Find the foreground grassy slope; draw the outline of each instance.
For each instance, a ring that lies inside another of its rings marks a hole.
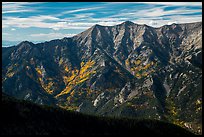
[[[28,134],[35,135],[95,135],[145,135],[193,135],[193,134],[177,126],[159,121],[149,120],[144,120],[128,119],[124,118],[120,119],[94,116],[86,115],[75,112],[71,112],[67,111],[57,108],[53,108],[45,106],[39,106],[30,102],[22,101],[11,98],[5,95],[2,96],[1,119],[1,125],[2,123],[1,132],[2,135],[30,135]]]

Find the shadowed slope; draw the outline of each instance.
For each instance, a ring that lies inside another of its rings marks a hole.
[[[85,115],[78,113],[50,107],[44,106],[39,106],[30,102],[16,100],[5,95],[3,95],[2,102],[2,120],[1,134],[4,135],[49,135],[139,135],[193,135],[193,134],[177,126],[167,123],[156,121],[151,120],[147,120],[125,119],[127,118],[120,119],[104,117],[100,117]]]

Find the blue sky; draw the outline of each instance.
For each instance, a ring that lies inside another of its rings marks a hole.
[[[138,24],[146,24],[155,27],[159,27],[166,24],[179,23],[185,23],[202,21],[202,2],[160,2],[162,3],[156,2],[112,2],[2,2],[2,37],[3,41],[22,41],[26,40],[31,41],[45,41],[53,39],[66,37],[70,37],[79,33],[83,31],[96,24],[108,26],[116,25],[128,20]]]

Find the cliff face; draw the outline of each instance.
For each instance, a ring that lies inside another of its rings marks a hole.
[[[115,26],[104,26],[96,25],[81,33],[71,38],[67,38],[36,44],[26,41],[20,43],[19,45],[7,48],[2,48],[2,88],[3,92],[20,99],[30,100],[39,104],[47,104],[86,113],[92,113],[102,115],[136,117],[167,120],[175,124],[180,125],[201,134],[202,108],[202,23],[176,24],[163,26],[159,28],[155,28],[145,25],[139,25],[128,21]]]

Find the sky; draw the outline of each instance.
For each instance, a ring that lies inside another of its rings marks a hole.
[[[153,27],[159,27],[167,24],[169,25],[173,23],[184,23],[197,22],[202,21],[202,2],[126,2],[60,2],[2,2],[2,41],[8,43],[9,41],[14,43],[27,40],[33,42],[39,42],[48,41],[54,39],[60,39],[66,37],[71,37],[87,29],[96,24],[107,26],[111,26],[116,25],[128,20],[138,24],[146,24]]]

